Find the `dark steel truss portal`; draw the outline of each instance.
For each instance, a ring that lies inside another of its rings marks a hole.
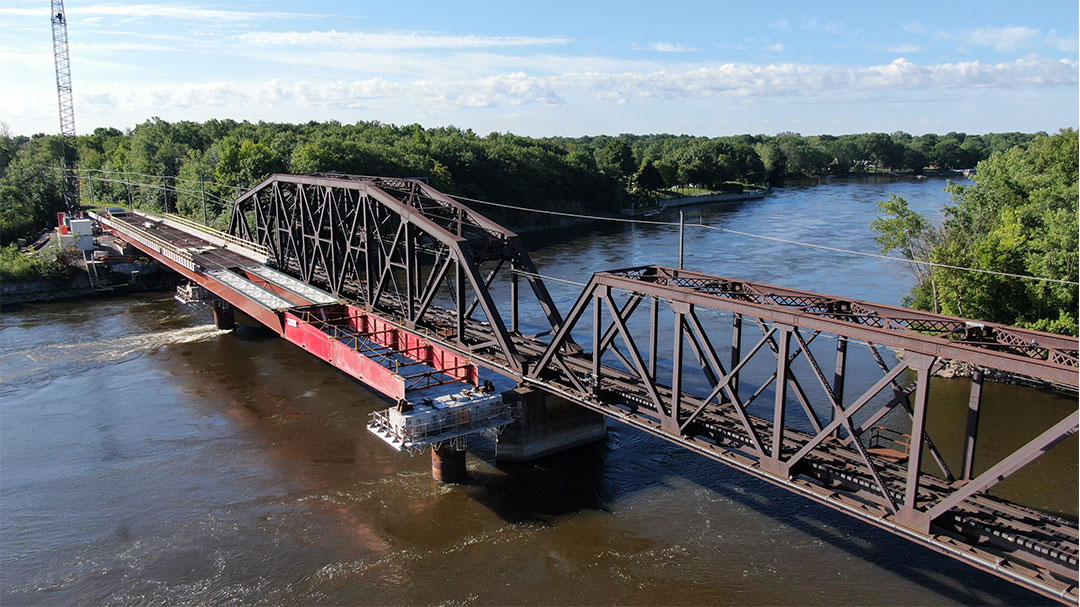
[[[364,304],[368,310],[388,312],[410,329],[435,327],[428,315],[444,284],[452,300],[456,322],[452,330],[442,326],[443,335],[474,352],[494,347],[512,369],[521,371],[523,360],[509,334],[518,330],[519,307],[518,276],[523,273],[553,330],[562,324],[559,314],[518,236],[418,180],[324,174],[308,176],[274,175],[235,201],[229,233],[266,246],[277,266],[308,282],[321,285],[336,296],[349,297]],[[504,267],[511,272],[510,324],[509,328],[487,288]],[[490,330],[489,339],[472,340],[464,329],[479,307]]]
[[[985,375],[1000,371],[1075,390],[1078,384],[1077,340],[1073,338],[664,267],[648,266],[594,274],[564,322],[516,235],[417,180],[335,175],[275,175],[237,200],[229,233],[267,248],[271,264],[381,316],[384,320],[478,364],[531,384],[1056,599],[1077,602],[1078,531],[1076,522],[992,496],[988,491],[1079,431],[1076,408],[1006,455],[989,462],[989,449],[979,449],[979,418]],[[937,435],[926,428],[929,413],[936,410],[930,376],[953,361],[972,365],[966,430],[961,437]],[[518,329],[518,274],[526,276],[551,329],[550,338],[523,335]],[[511,269],[509,310],[499,308],[491,287],[500,269]],[[881,371],[873,385],[857,385],[848,368]],[[947,441],[960,441],[961,462],[949,465],[942,453]],[[891,448],[877,443],[893,436]]]

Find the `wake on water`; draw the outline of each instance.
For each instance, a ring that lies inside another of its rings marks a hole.
[[[210,325],[203,325],[146,333],[131,334],[109,339],[46,344],[8,352],[0,353],[0,384],[9,385],[28,379],[38,381],[50,379],[73,372],[72,365],[78,365],[79,369],[123,361],[143,353],[152,352],[171,345],[201,342],[211,340],[229,332]]]

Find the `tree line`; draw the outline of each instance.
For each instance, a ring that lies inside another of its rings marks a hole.
[[[328,172],[426,178],[435,187],[450,194],[536,208],[596,214],[615,214],[627,207],[646,205],[666,188],[683,185],[718,191],[794,178],[868,173],[877,171],[919,173],[931,169],[968,168],[998,152],[1046,135],[1017,133],[921,135],[873,133],[840,136],[748,135],[709,138],[680,135],[637,135],[529,138],[502,132],[481,136],[466,128],[386,125],[375,121],[344,125],[335,121],[294,124],[218,120],[168,122],[155,117],[127,131],[101,127],[77,139],[84,201],[92,195],[96,203],[168,211],[202,219],[204,199],[209,220],[226,223],[232,198],[276,172],[295,173]],[[63,210],[59,167],[62,147],[55,135],[13,136],[0,131],[0,243],[31,234],[48,223],[56,210]],[[486,206],[482,212],[513,226],[523,219]]]
[[[986,320],[1070,335],[1078,335],[1078,298],[1077,287],[1080,250],[1078,243],[1078,201],[1080,197],[1080,148],[1077,130],[1065,130],[1058,134],[1033,140],[1030,144],[995,153],[978,165],[973,186],[949,185],[953,199],[940,226],[910,208],[903,198],[896,196],[881,203],[882,216],[872,224],[884,252],[898,250],[911,260],[996,271],[1003,274],[976,273],[925,264],[915,265],[917,282],[905,305],[946,314]],[[1044,277],[1055,281],[1038,281],[1011,275]]]

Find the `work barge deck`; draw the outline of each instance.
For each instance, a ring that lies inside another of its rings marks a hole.
[[[459,285],[487,288],[499,267],[470,284],[458,267],[469,261],[467,252],[443,255],[429,240],[412,252],[415,260],[427,255],[428,285],[399,257],[366,267],[371,276],[405,270],[410,289],[377,293],[356,268],[339,274],[332,260],[311,264],[312,257],[284,246],[274,229],[232,229],[225,234],[174,216],[142,214],[125,217],[97,217],[105,228],[293,343],[393,399],[402,400],[413,390],[451,382],[478,384],[482,367],[648,432],[841,512],[1065,603],[1077,602],[1078,522],[1010,502],[987,492],[997,483],[1078,431],[1077,412],[1071,413],[1013,453],[976,474],[974,463],[977,432],[969,427],[962,470],[950,471],[924,429],[930,377],[950,360],[975,364],[971,399],[976,429],[984,370],[997,369],[1076,389],[1078,344],[1075,339],[652,265],[594,274],[566,318],[549,312],[552,328],[545,336],[524,334],[517,325],[518,275],[528,278],[546,312],[545,291],[536,289],[537,271],[514,250],[511,325],[503,328],[499,314],[485,306],[483,320],[471,316],[487,295],[479,292],[468,302]],[[411,191],[416,199],[439,199],[425,186],[375,178],[275,176],[237,201],[237,212],[259,215],[259,195],[287,188],[347,186],[365,206],[381,202],[381,192]],[[843,372],[848,343],[866,348],[881,366],[882,377],[862,394],[844,394]],[[882,418],[901,407],[912,421],[908,452],[870,449],[866,439]],[[660,382],[657,363],[660,302],[667,302],[675,319],[675,364],[670,381]],[[433,230],[398,209],[398,232],[369,233],[363,256],[374,259],[376,240],[386,251],[408,245],[408,225]],[[723,361],[698,313],[705,308],[728,315],[732,339]],[[752,357],[771,354],[777,361],[776,373],[760,387],[739,385],[739,374]],[[801,356],[811,364],[813,386],[820,384],[829,420],[812,407],[810,390],[796,379],[791,363]],[[837,336],[836,373],[827,378],[810,344],[822,333]],[[713,388],[708,397],[683,390],[682,357],[688,353]],[[455,309],[436,305],[432,284],[449,282]],[[644,332],[630,320],[640,306],[653,319]],[[903,349],[903,358],[890,366],[881,349]],[[396,196],[413,214],[426,211],[421,203]],[[458,210],[458,239],[469,236],[460,226],[468,210]],[[771,386],[773,405],[754,401]],[[483,224],[489,238],[512,239]]]

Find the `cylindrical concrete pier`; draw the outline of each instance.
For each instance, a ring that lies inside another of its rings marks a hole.
[[[437,449],[433,447],[431,451],[431,465],[432,475],[435,480],[448,483],[459,483],[465,481],[466,471],[466,451],[457,449],[450,445],[445,445]]]
[[[227,330],[234,329],[236,325],[235,318],[234,307],[230,304],[223,301],[212,306],[216,329]]]

